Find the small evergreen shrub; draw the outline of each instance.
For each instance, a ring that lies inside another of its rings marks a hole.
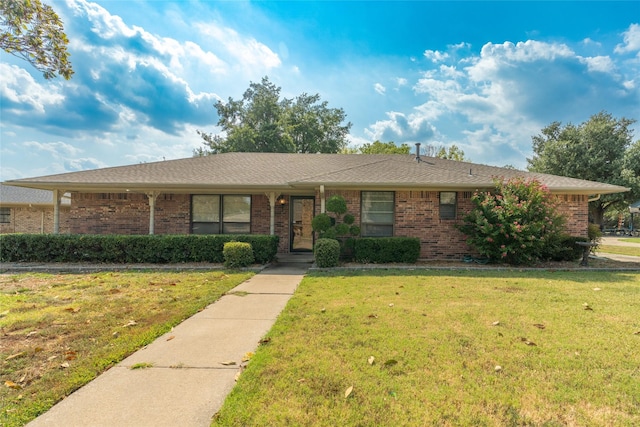
[[[416,263],[420,254],[420,240],[417,238],[401,237],[387,237],[383,238],[365,238],[355,239],[354,246],[355,258],[356,262],[365,263]]]
[[[334,239],[321,238],[317,240],[314,249],[315,260],[318,267],[323,268],[329,268],[338,266],[340,254],[340,245],[338,241]]]
[[[229,242],[224,244],[223,250],[224,266],[228,268],[242,268],[251,265],[254,261],[254,257],[251,245],[245,242]]]
[[[540,258],[555,261],[574,261],[581,258],[583,253],[583,247],[576,244],[576,242],[586,242],[590,240],[586,238],[578,236],[561,235],[549,239],[542,255]]]

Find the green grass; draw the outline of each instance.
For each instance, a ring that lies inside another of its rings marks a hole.
[[[226,292],[253,274],[218,272],[192,273],[107,273],[72,275],[46,275],[42,274],[0,275],[0,426],[20,426],[44,412],[57,402],[127,356],[169,330],[174,326],[218,299]],[[146,368],[149,364],[140,364],[137,368]]]
[[[603,245],[602,245],[600,245],[595,253],[606,253],[624,255],[636,256],[640,257],[640,244],[638,247],[628,246]]]
[[[248,365],[212,425],[243,426],[253,425],[340,426],[466,425],[625,426],[640,425],[640,371],[638,353],[640,343],[640,273],[477,271],[467,272],[391,271],[382,272],[318,273],[307,276]]]
[[[620,241],[632,243],[636,243],[640,244],[640,238],[625,238],[623,239],[619,239]]]

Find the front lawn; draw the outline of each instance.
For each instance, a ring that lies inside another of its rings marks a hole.
[[[602,245],[597,248],[596,253],[607,253],[623,255],[637,256],[640,257],[640,244],[638,247],[630,246],[606,245]]]
[[[172,327],[218,299],[226,292],[250,277],[253,273],[227,273],[219,271],[202,273],[107,273],[68,275],[32,274],[0,275],[0,426],[20,426],[47,410],[54,404],[136,350],[149,343]]]
[[[534,425],[627,426],[640,425],[640,274],[585,271],[560,272],[478,271],[388,271],[315,273],[307,276],[240,378],[212,425],[228,426],[271,425],[319,426],[486,425]]]

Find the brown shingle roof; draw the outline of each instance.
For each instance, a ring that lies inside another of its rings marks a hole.
[[[318,186],[365,189],[370,188],[401,188],[473,190],[492,187],[494,177],[506,177],[522,176],[538,179],[555,192],[581,194],[602,194],[628,191],[625,187],[552,175],[532,173],[496,167],[429,157],[425,157],[419,162],[411,155],[311,154],[261,153],[226,153],[216,155],[75,172],[9,181],[9,184],[42,189],[63,189],[67,191],[123,191],[130,188],[134,191],[160,191],[185,192],[224,190],[243,191],[270,190],[274,191],[312,189]]]

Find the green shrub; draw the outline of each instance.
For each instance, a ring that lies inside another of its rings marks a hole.
[[[334,239],[321,238],[316,241],[314,249],[315,260],[318,267],[323,268],[328,268],[337,266],[339,262],[340,252],[340,245],[338,241]]]
[[[556,200],[544,185],[536,180],[526,180],[522,178],[515,178],[506,182],[496,180],[496,191],[475,193],[471,200],[475,207],[464,219],[464,224],[457,227],[467,236],[467,243],[481,254],[493,261],[515,264],[530,264],[544,257],[551,241],[562,234],[565,219],[556,210]]]
[[[224,266],[228,268],[242,268],[251,265],[254,261],[254,257],[251,245],[245,242],[226,242],[223,248]]]
[[[583,247],[576,244],[576,242],[585,242],[589,241],[587,238],[578,236],[561,235],[559,236],[548,239],[547,244],[541,257],[541,259],[548,259],[554,261],[574,261],[580,259],[583,253]]]
[[[339,217],[347,212],[347,207],[346,200],[342,196],[336,195],[332,195],[326,202],[326,211],[334,213]]]
[[[355,239],[354,249],[355,255],[355,261],[363,263],[416,263],[420,254],[420,240],[417,238],[401,237],[387,237],[383,238],[367,238]]]
[[[173,263],[196,262],[223,263],[224,259],[223,252],[224,244],[231,241],[245,242],[251,245],[256,262],[263,264],[270,262],[277,256],[278,236],[264,235],[62,235],[40,234],[0,234],[0,262],[86,262],[109,263]]]
[[[315,216],[312,220],[312,229],[316,232],[321,234],[325,232],[332,227],[332,218],[326,213],[322,213]]]
[[[345,214],[343,218],[343,222],[348,225],[353,225],[355,221],[355,216],[352,214],[348,213],[346,214]]]

